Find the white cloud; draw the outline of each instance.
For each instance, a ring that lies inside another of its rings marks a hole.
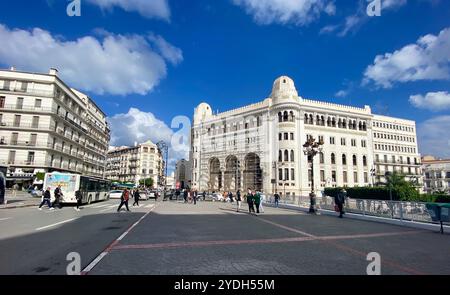
[[[431,110],[432,111],[440,111],[450,109],[450,93],[442,91],[440,92],[428,92],[425,96],[421,95],[412,95],[409,100],[412,105],[418,108]]]
[[[360,0],[357,6],[358,6],[357,11],[353,14],[346,17],[343,23],[335,25],[330,25],[326,26],[321,30],[321,34],[337,32],[337,36],[343,37],[350,33],[350,32],[354,32],[360,27],[371,19],[367,14],[367,7],[370,2],[364,0]],[[381,13],[391,10],[397,9],[407,4],[407,0],[381,0]]]
[[[338,91],[335,95],[336,97],[340,97],[341,98],[347,96],[349,92],[348,90],[342,90]]]
[[[128,12],[137,12],[141,15],[147,18],[157,18],[169,21],[170,19],[170,10],[168,0],[87,0],[87,2],[91,3],[100,7],[103,9],[113,9],[114,7],[118,7]]]
[[[188,160],[190,146],[189,142],[190,134],[190,126],[184,126],[190,124],[189,119],[186,122],[178,117],[174,122],[173,130],[161,120],[157,119],[153,113],[149,112],[144,112],[136,108],[130,108],[128,113],[120,113],[108,118],[108,121],[111,128],[111,146],[132,146],[136,143],[142,143],[151,140],[154,144],[164,140],[169,146],[169,166],[173,166],[177,160],[184,158]],[[182,126],[178,125],[181,121],[184,125]]]
[[[450,158],[450,118],[449,114],[444,116],[439,116],[428,120],[418,125],[418,132],[420,151],[422,155],[430,154],[439,157]]]
[[[259,24],[263,24],[265,25],[274,23],[283,24],[293,24],[301,26],[306,25],[319,18],[322,13],[329,15],[334,15],[336,10],[334,3],[334,0],[232,0],[234,4],[244,8],[248,14],[253,15],[255,21]]]
[[[446,28],[440,32],[437,36],[429,34],[420,38],[416,43],[407,45],[401,49],[394,52],[376,56],[374,63],[367,68],[364,74],[364,85],[371,81],[377,85],[386,88],[392,87],[394,82],[405,82],[423,80],[446,80],[450,78],[450,70],[449,66],[450,60],[450,28]]]
[[[133,93],[144,95],[151,91],[167,73],[167,67],[166,60],[175,64],[182,60],[181,50],[167,43],[162,37],[154,35],[150,38],[138,35],[116,35],[104,31],[100,39],[90,36],[83,37],[75,40],[63,40],[42,29],[35,28],[30,31],[17,29],[12,30],[0,24],[0,63],[30,71],[47,72],[49,68],[54,67],[59,69],[61,77],[75,88],[98,94],[126,95]]]

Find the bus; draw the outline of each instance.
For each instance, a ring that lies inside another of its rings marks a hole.
[[[109,199],[109,192],[111,189],[111,183],[109,180],[98,178],[66,173],[53,172],[51,173],[45,173],[44,184],[43,190],[45,190],[50,187],[52,198],[52,203],[54,200],[54,191],[60,184],[63,195],[60,201],[63,204],[76,204],[75,191],[80,190],[83,196],[82,201],[83,204],[90,204],[93,202],[103,201]]]

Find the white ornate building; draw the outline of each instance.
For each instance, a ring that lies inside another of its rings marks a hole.
[[[192,169],[190,161],[184,160],[186,159],[180,159],[176,164],[174,178],[175,176],[175,185],[179,185],[179,188],[190,188],[192,184]]]
[[[304,154],[302,145],[306,142],[308,135],[324,142],[323,153],[314,157],[314,184],[316,190],[321,191],[324,187],[341,186],[367,186],[379,181],[385,181],[383,176],[386,171],[401,170],[412,177],[420,177],[420,157],[417,146],[415,122],[372,114],[370,106],[361,108],[305,99],[299,96],[293,81],[288,77],[284,76],[275,80],[270,97],[260,102],[226,112],[215,114],[207,103],[202,103],[195,109],[191,137],[192,186],[198,190],[223,191],[251,188],[269,193],[277,191],[287,195],[306,195],[311,189],[311,163]]]
[[[450,159],[437,159],[431,156],[425,156],[422,161],[423,163],[424,187],[425,192],[428,193],[445,192],[450,195]]]
[[[8,183],[15,182],[29,184],[37,172],[46,172],[57,171],[75,173],[100,177],[104,177],[106,153],[109,147],[110,131],[106,120],[106,116],[93,100],[83,93],[71,88],[58,77],[58,71],[52,68],[48,74],[23,72],[12,70],[0,70],[0,165],[8,165]]]

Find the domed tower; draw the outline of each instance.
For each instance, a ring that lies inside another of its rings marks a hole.
[[[294,81],[290,78],[286,76],[282,76],[275,80],[275,81],[273,85],[272,94],[271,93],[272,102],[274,105],[280,103],[289,102],[293,101],[298,102],[298,93],[295,86]]]
[[[206,119],[213,116],[212,110],[209,104],[202,102],[197,107],[194,112],[194,124],[197,124]]]

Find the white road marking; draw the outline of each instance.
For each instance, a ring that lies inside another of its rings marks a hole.
[[[57,223],[42,227],[36,229],[36,231],[38,231],[42,230],[56,226],[76,220],[78,218],[73,218],[71,219],[65,220]]]
[[[109,211],[116,207],[118,207],[118,205],[114,204],[116,205],[113,205],[109,206],[105,209],[100,210],[99,212],[104,212]]]
[[[82,275],[86,275],[104,258],[118,242],[122,240],[132,229],[136,226],[146,217],[157,207],[155,206],[150,210],[131,226],[122,234],[110,245],[92,261],[81,273]]]
[[[150,205],[147,205],[143,208],[151,208],[156,205],[152,204],[148,204]]]
[[[12,218],[10,217],[8,218],[0,218],[0,221],[8,220]]]

